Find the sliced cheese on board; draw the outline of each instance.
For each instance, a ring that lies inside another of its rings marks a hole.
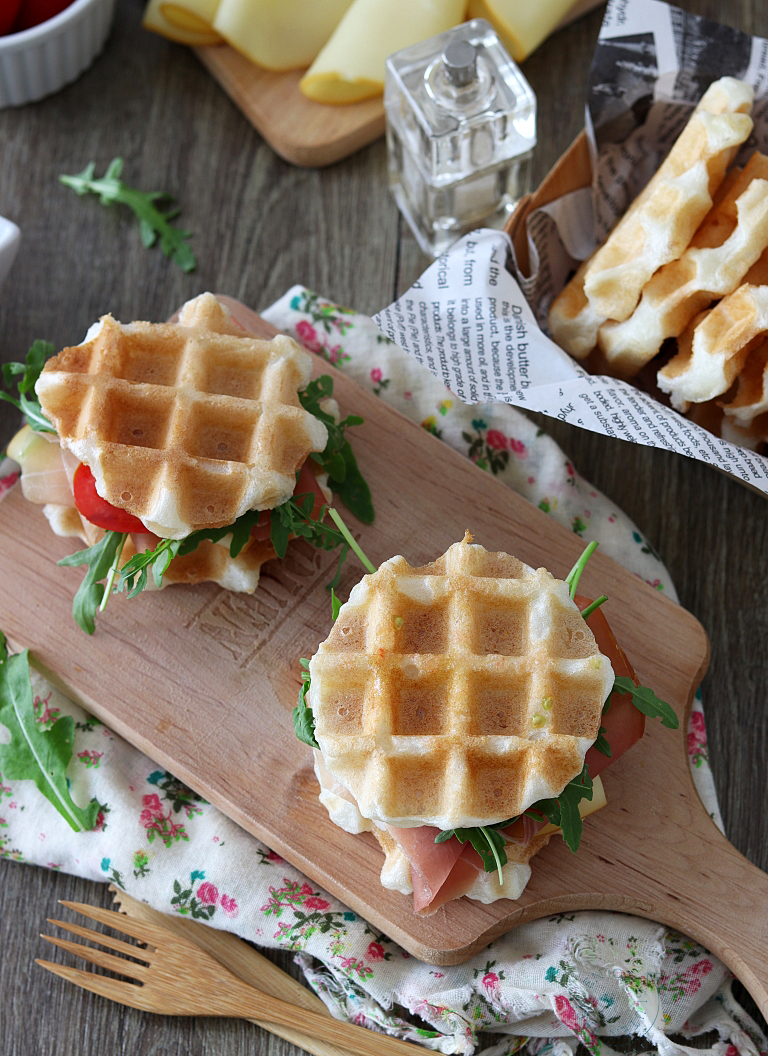
[[[351,103],[377,95],[383,91],[386,58],[393,53],[447,30],[461,22],[465,16],[466,0],[354,0],[330,39],[300,82],[300,89],[305,96],[319,102],[337,104]]]
[[[309,66],[331,35],[349,6],[352,0],[312,0],[311,5],[305,0],[220,0],[214,21],[214,27],[229,44],[247,58],[265,68],[280,72]]]
[[[155,32],[175,42],[195,47],[220,43],[222,39],[218,33],[209,28],[200,30],[182,27],[171,22],[164,16],[161,10],[162,0],[149,0],[142,19],[142,25],[147,29]]]
[[[161,0],[160,11],[167,21],[178,27],[199,32],[213,32],[212,26],[220,0]]]
[[[469,0],[469,18],[486,18],[495,29],[505,47],[516,61],[520,62],[533,52],[553,31],[575,4],[575,0],[536,0],[532,3],[519,0]]]

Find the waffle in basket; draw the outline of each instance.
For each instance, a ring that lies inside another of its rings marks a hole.
[[[730,440],[756,449],[767,439],[762,354],[768,328],[765,306],[768,284],[768,157],[755,151],[742,169],[728,168],[740,143],[749,136],[751,87],[725,77],[708,89],[667,159],[591,259],[584,262],[550,307],[549,326],[555,341],[594,372],[632,380],[661,353],[655,382],[675,407]],[[710,173],[707,193],[703,193],[703,171]]]
[[[394,826],[432,825],[442,830],[497,823],[523,813],[536,800],[556,796],[583,768],[585,753],[597,737],[603,707],[614,682],[610,663],[600,652],[566,586],[543,569],[534,570],[509,555],[489,552],[466,537],[429,565],[413,569],[403,557],[392,558],[356,586],[337,617],[332,632],[311,660],[309,701],[315,718],[315,735],[328,771],[352,794],[363,817]]]

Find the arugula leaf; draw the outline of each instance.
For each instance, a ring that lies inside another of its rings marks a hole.
[[[343,533],[331,525],[322,522],[329,507],[323,506],[316,521],[311,515],[315,500],[313,493],[292,496],[287,502],[269,511],[249,510],[231,525],[213,529],[199,529],[182,540],[161,540],[154,549],[136,555],[124,565],[119,574],[118,591],[129,590],[128,598],[134,597],[146,588],[150,569],[156,585],[161,588],[164,574],[173,558],[191,553],[205,539],[216,543],[231,533],[230,554],[233,558],[238,556],[250,537],[252,529],[259,524],[263,513],[270,518],[270,540],[279,559],[285,556],[289,540],[294,536],[305,538],[316,547],[327,551],[341,547],[340,557],[336,572],[329,586],[331,590],[338,585],[343,564],[350,547]]]
[[[302,669],[302,684],[299,691],[298,702],[292,713],[295,733],[300,740],[314,748],[320,748],[315,738],[315,726],[313,713],[305,698],[310,686],[309,660],[301,657],[300,662]]]
[[[334,623],[338,617],[339,612],[342,606],[342,602],[338,598],[333,587],[331,587],[331,595],[332,617]]]
[[[122,547],[125,537],[123,532],[107,531],[102,539],[93,546],[62,558],[57,564],[61,566],[72,566],[87,565],[88,570],[73,600],[73,616],[78,625],[88,634],[93,634],[95,626],[95,615],[104,598],[105,586],[101,581],[107,577],[114,564],[118,551]]]
[[[568,783],[558,797],[539,801],[532,805],[525,813],[532,817],[539,816],[537,820],[544,816],[551,824],[561,827],[563,837],[566,843],[573,852],[578,851],[583,825],[577,804],[583,799],[591,800],[593,796],[593,783],[585,764],[580,774]]]
[[[587,546],[565,579],[565,583],[568,585],[571,599],[575,597],[579,581],[586,565],[589,559],[597,548],[599,544],[595,541],[591,541]]]
[[[32,429],[42,432],[56,432],[55,428],[43,414],[40,404],[35,395],[35,386],[45,362],[54,352],[54,347],[51,343],[37,339],[28,350],[25,362],[10,362],[3,364],[2,371],[4,385],[7,389],[11,389],[16,378],[20,376],[20,380],[16,382],[19,394],[18,400],[7,392],[0,391],[0,399],[10,403],[23,413]]]
[[[65,819],[73,830],[80,832],[95,828],[99,808],[98,802],[94,797],[86,808],[80,808],[72,801],[66,776],[66,770],[72,756],[74,737],[74,719],[69,716],[61,716],[48,731],[42,730],[37,725],[29,673],[28,650],[9,657],[4,634],[0,633],[0,721],[10,732],[10,743],[0,743],[0,770],[6,780],[32,780],[39,790]]]
[[[502,833],[498,831],[498,827],[490,826],[479,826],[448,830],[440,833],[435,839],[435,843],[444,842],[454,836],[463,844],[468,840],[481,858],[486,872],[498,871],[499,885],[503,884],[502,867],[509,861],[505,851],[506,841]]]
[[[314,547],[329,551],[340,547],[340,555],[335,574],[327,589],[332,589],[339,585],[342,568],[350,547],[344,533],[334,526],[323,523],[329,508],[324,505],[316,519],[310,517],[314,504],[314,493],[308,493],[304,495],[295,495],[285,503],[271,511],[271,541],[279,558],[284,557],[289,539],[292,535],[307,539]]]
[[[81,196],[90,193],[98,195],[101,205],[121,204],[131,208],[139,222],[141,241],[146,248],[153,246],[159,235],[161,249],[165,256],[172,258],[184,272],[192,272],[196,266],[196,259],[185,240],[192,236],[190,232],[173,226],[170,221],[180,213],[180,208],[171,208],[164,211],[159,210],[155,203],[161,200],[173,201],[171,196],[163,192],[145,192],[129,187],[120,179],[124,163],[121,158],[113,158],[102,178],[95,178],[95,162],[89,163],[83,171],[75,175],[60,175],[59,180]]]
[[[595,749],[610,758],[612,754],[611,746],[605,735],[607,731],[605,727],[601,725],[599,729],[598,736],[594,743]]]
[[[310,457],[324,471],[328,473],[330,485],[354,515],[365,524],[373,523],[374,513],[370,490],[358,467],[353,451],[345,436],[345,428],[362,424],[363,418],[351,414],[338,423],[333,416],[321,407],[322,402],[332,397],[334,383],[330,375],[322,375],[309,383],[299,396],[302,407],[325,424],[328,431],[328,440],[323,453],[312,453]]]
[[[537,820],[545,819],[561,828],[563,837],[571,850],[575,852],[579,845],[583,826],[578,804],[584,798],[591,800],[593,795],[592,781],[585,763],[580,774],[566,785],[558,797],[538,801],[524,812]],[[489,872],[495,869],[499,870],[499,882],[502,883],[501,868],[508,860],[505,850],[506,839],[501,831],[510,826],[518,819],[512,818],[493,825],[444,830],[435,839],[436,843],[444,842],[455,835],[462,844],[469,840],[482,859],[485,871]]]
[[[629,693],[632,698],[632,702],[637,709],[649,717],[659,718],[664,726],[671,729],[679,729],[679,720],[675,712],[669,704],[659,699],[649,687],[636,687],[630,678],[625,676],[616,677],[612,692],[618,692],[622,694]]]

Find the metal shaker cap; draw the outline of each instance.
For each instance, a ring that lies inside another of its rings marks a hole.
[[[473,82],[477,77],[477,52],[475,47],[466,40],[450,41],[443,52],[442,59],[446,77],[450,83],[457,87],[463,87]]]

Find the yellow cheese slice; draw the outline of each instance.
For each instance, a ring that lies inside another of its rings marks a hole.
[[[396,52],[451,28],[463,20],[467,0],[355,0],[341,22],[300,83],[300,88],[305,96],[319,102],[336,104],[351,103],[380,94],[383,89],[386,57]]]
[[[532,3],[519,0],[469,0],[469,17],[485,18],[491,23],[508,51],[516,61],[520,62],[535,50],[557,26],[570,9],[574,7],[575,0],[536,0]]]
[[[608,805],[601,778],[598,776],[593,779],[593,795],[592,800],[581,799],[578,805],[579,815],[584,818]],[[544,835],[560,833],[561,828],[550,823],[540,830],[536,835]]]
[[[142,19],[142,25],[147,29],[155,32],[175,42],[195,47],[220,43],[222,39],[219,34],[208,27],[203,29],[185,28],[169,21],[163,14],[161,10],[162,0],[149,0]]]
[[[220,0],[214,21],[214,28],[237,50],[250,60],[265,68],[276,71],[285,71],[309,66],[331,35],[350,4],[350,0],[279,0]]]
[[[213,32],[212,25],[220,0],[161,0],[160,11],[167,21],[180,28],[200,32]]]

